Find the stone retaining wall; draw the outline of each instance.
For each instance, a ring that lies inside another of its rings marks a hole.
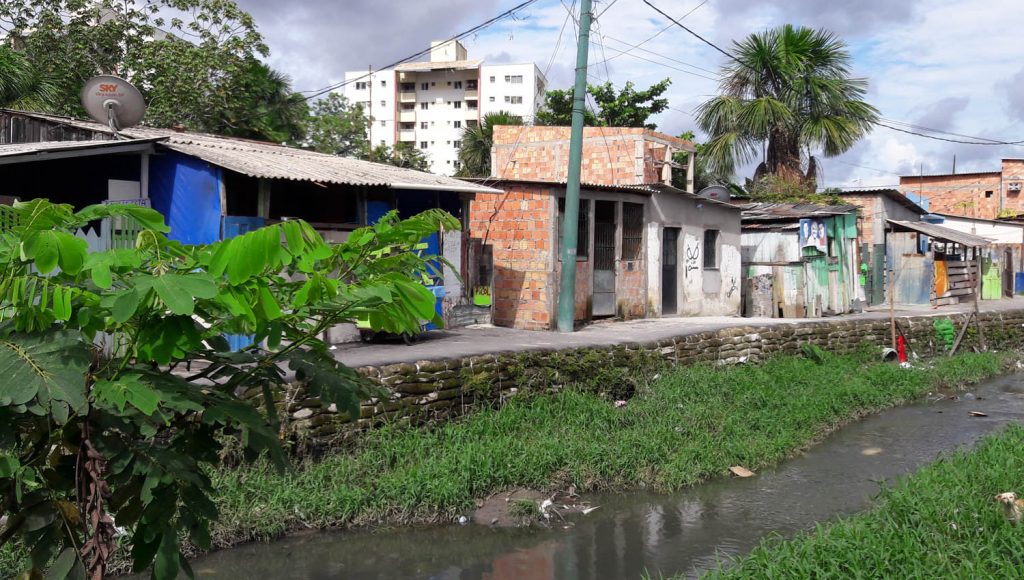
[[[705,363],[725,365],[759,361],[777,354],[798,354],[804,343],[814,344],[830,352],[847,353],[866,343],[882,348],[890,343],[889,320],[828,319],[819,321],[771,326],[735,327],[665,339],[653,343],[579,348],[575,349],[497,353],[490,355],[359,368],[358,372],[383,389],[379,396],[364,403],[355,426],[346,414],[322,408],[318,399],[305,397],[301,385],[281,395],[279,403],[287,412],[287,427],[299,438],[314,444],[329,444],[360,429],[390,421],[419,422],[444,420],[482,406],[499,404],[523,389],[551,390],[566,384],[588,382],[616,398],[626,396],[614,389],[637,383],[664,367]],[[909,340],[909,350],[923,357],[943,354],[948,347],[934,327],[936,320],[950,320],[959,332],[968,315],[959,314],[950,316],[904,317],[896,319]],[[1024,335],[1024,310],[981,314],[987,347],[996,349],[1019,345]],[[976,329],[971,325],[960,347],[961,353],[979,345]]]

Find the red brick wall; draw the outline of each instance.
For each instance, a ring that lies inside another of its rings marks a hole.
[[[861,243],[874,244],[874,223],[876,219],[883,219],[884,217],[877,214],[880,210],[877,203],[878,194],[844,194],[842,197],[843,202],[862,208],[857,220],[858,234]],[[882,242],[880,239],[878,243]]]
[[[469,216],[470,236],[491,247],[493,259],[493,320],[496,325],[538,330],[545,330],[551,328],[555,285],[552,263],[554,247],[555,199],[548,188],[533,186],[508,186],[506,194],[488,194],[478,193],[470,203]]]
[[[920,193],[930,201],[929,211],[936,213],[945,213],[987,219],[995,219],[999,213],[1000,172],[990,173],[956,174],[924,177],[906,176],[900,178],[900,188],[903,192]],[[991,196],[986,196],[986,191],[992,192]]]
[[[585,127],[582,161],[582,183],[617,185],[628,185],[660,182],[662,165],[665,155],[665,141],[672,143],[679,150],[692,150],[692,143],[670,136],[641,128]],[[491,175],[502,178],[532,181],[564,182],[567,177],[570,127],[547,127],[499,126],[494,129],[494,156]]]
[[[1002,162],[1002,173],[1004,184],[1004,208],[1020,213],[1024,213],[1024,159],[1004,159]],[[1010,191],[1009,187],[1011,183],[1020,183],[1022,187],[1021,191]]]

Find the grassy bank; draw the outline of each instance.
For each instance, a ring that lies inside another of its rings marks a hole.
[[[367,433],[357,451],[327,457],[283,474],[262,465],[215,473],[222,517],[213,533],[219,546],[250,539],[271,537],[298,528],[323,528],[365,524],[444,520],[472,507],[474,499],[504,488],[522,486],[546,489],[574,484],[580,490],[617,489],[645,487],[669,491],[724,474],[730,465],[741,464],[753,469],[775,463],[832,429],[863,414],[906,401],[941,385],[975,381],[999,373],[1002,360],[996,355],[967,355],[937,361],[932,368],[908,370],[872,362],[857,356],[830,357],[824,365],[796,357],[774,359],[764,364],[729,368],[693,367],[674,370],[642,389],[624,408],[616,408],[600,397],[570,389],[554,395],[516,397],[500,410],[483,412],[431,430],[389,427]]]
[[[645,488],[669,491],[727,474],[728,466],[740,464],[753,469],[776,463],[830,431],[865,414],[910,400],[934,389],[978,381],[1001,372],[1003,356],[992,354],[967,354],[935,361],[932,366],[910,369],[875,362],[876,352],[870,355],[830,357],[822,364],[802,357],[781,357],[762,364],[720,368],[701,366],[673,369],[641,388],[625,407],[617,408],[606,399],[570,388],[554,394],[516,396],[499,410],[487,410],[428,430],[395,426],[369,431],[361,437],[358,448],[302,464],[283,474],[263,463],[212,473],[222,516],[212,531],[215,547],[226,547],[246,540],[271,538],[293,530],[411,522],[446,521],[473,508],[474,500],[499,490],[522,486],[544,490],[574,485],[581,491]],[[0,549],[0,575],[13,570],[20,555]]]
[[[1024,564],[1023,528],[1013,528],[1002,515],[1002,509],[993,500],[994,494],[1009,491],[1024,494],[1024,427],[1015,425],[1000,434],[988,437],[973,451],[959,453],[926,467],[883,492],[877,507],[871,511],[821,526],[817,530],[786,541],[768,540],[734,566],[713,572],[706,577],[718,579],[890,577],[895,578],[1019,578]]]

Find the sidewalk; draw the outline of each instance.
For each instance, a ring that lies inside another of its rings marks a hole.
[[[349,367],[376,366],[397,363],[465,357],[503,352],[613,345],[627,343],[643,343],[730,327],[788,325],[827,320],[858,320],[889,319],[888,306],[876,306],[863,313],[828,318],[806,319],[789,319],[722,317],[678,317],[636,320],[628,322],[616,321],[595,323],[569,335],[557,332],[530,331],[488,326],[431,331],[424,334],[416,345],[406,346],[400,341],[368,344],[354,343],[336,345],[335,357]],[[972,303],[934,308],[929,306],[896,306],[896,317],[921,316],[942,316],[967,312],[973,309]],[[1024,296],[994,301],[982,301],[979,308],[983,313],[1024,309]]]

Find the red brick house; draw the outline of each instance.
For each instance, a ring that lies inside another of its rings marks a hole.
[[[1024,201],[1021,194],[1024,189],[1024,159],[1002,159],[1000,171],[926,175],[908,175],[900,177],[900,189],[905,193],[917,194],[930,201],[930,212],[985,219],[995,219],[1002,216],[1024,213]]]
[[[692,143],[644,129],[587,128],[585,132],[578,244],[575,308],[577,322],[586,322],[606,316],[627,319],[657,316],[738,314],[740,302],[740,209],[670,186],[673,153],[693,150]],[[539,330],[553,329],[557,311],[558,285],[562,265],[559,254],[568,149],[569,127],[496,127],[492,155],[492,177],[483,181],[505,193],[476,193],[469,202],[468,229],[471,247],[467,277],[471,286],[491,291],[492,320],[496,325]]]

